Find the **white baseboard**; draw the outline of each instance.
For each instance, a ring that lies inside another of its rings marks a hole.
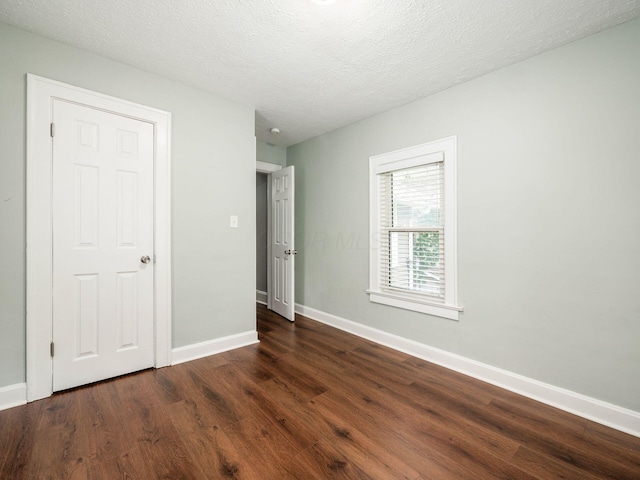
[[[0,388],[0,410],[11,408],[17,406],[26,404],[27,400],[26,391],[26,383],[20,383],[3,387]]]
[[[178,364],[241,347],[253,344],[258,343],[257,331],[249,331],[213,340],[176,348],[172,350],[172,365]],[[27,403],[26,383],[21,383],[2,387],[0,387],[0,410],[6,409],[25,404]]]
[[[189,345],[172,349],[172,360],[171,364],[175,365],[193,360],[253,344],[258,343],[257,331],[248,331],[245,332],[216,339]]]
[[[265,305],[267,305],[267,299],[268,293],[260,290],[256,290],[256,302]]]
[[[391,348],[445,367],[571,413],[635,436],[640,437],[640,412],[627,409],[505,370],[389,333],[296,303],[296,313]]]

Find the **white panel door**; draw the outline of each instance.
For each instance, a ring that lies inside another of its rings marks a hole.
[[[270,208],[269,215],[271,238],[271,281],[269,285],[270,308],[292,322],[295,318],[294,307],[295,280],[294,275],[295,270],[294,225],[294,166],[289,166],[271,174],[270,191]]]
[[[53,338],[54,345],[53,368],[53,390],[58,391],[154,366],[153,276],[153,199],[154,129],[152,124],[56,99],[52,105],[55,134],[53,140]]]

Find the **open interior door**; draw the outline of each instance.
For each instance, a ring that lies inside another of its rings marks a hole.
[[[294,309],[295,305],[295,256],[296,252],[294,244],[294,167],[290,166],[270,174],[269,190],[268,227],[269,244],[268,281],[268,308],[293,322],[295,317]]]

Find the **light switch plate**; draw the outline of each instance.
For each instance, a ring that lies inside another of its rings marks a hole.
[[[230,227],[233,228],[238,228],[238,216],[234,215],[231,215],[230,218]]]

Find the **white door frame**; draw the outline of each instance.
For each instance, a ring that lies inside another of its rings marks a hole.
[[[268,212],[267,227],[267,307],[270,311],[272,308],[272,291],[271,282],[272,284],[271,275],[272,270],[271,253],[271,236],[272,238],[271,224]],[[263,173],[269,175],[269,180],[267,190],[267,211],[270,212],[271,206],[271,199],[270,176],[271,173],[281,170],[282,166],[265,162],[257,161],[256,164],[256,173]]]
[[[154,284],[155,368],[167,366],[171,364],[171,275],[170,210],[171,120],[170,113],[33,75],[27,74],[27,162],[26,182],[27,186],[26,327],[26,374],[27,402],[50,396],[53,390],[50,345],[52,338],[52,278],[53,273],[52,256],[52,143],[49,131],[52,120],[52,102],[54,98],[125,116],[154,124],[154,241],[155,267]]]
[[[256,161],[256,173],[258,173],[269,174],[282,169],[283,167],[279,165],[275,164],[268,163],[266,162]]]

